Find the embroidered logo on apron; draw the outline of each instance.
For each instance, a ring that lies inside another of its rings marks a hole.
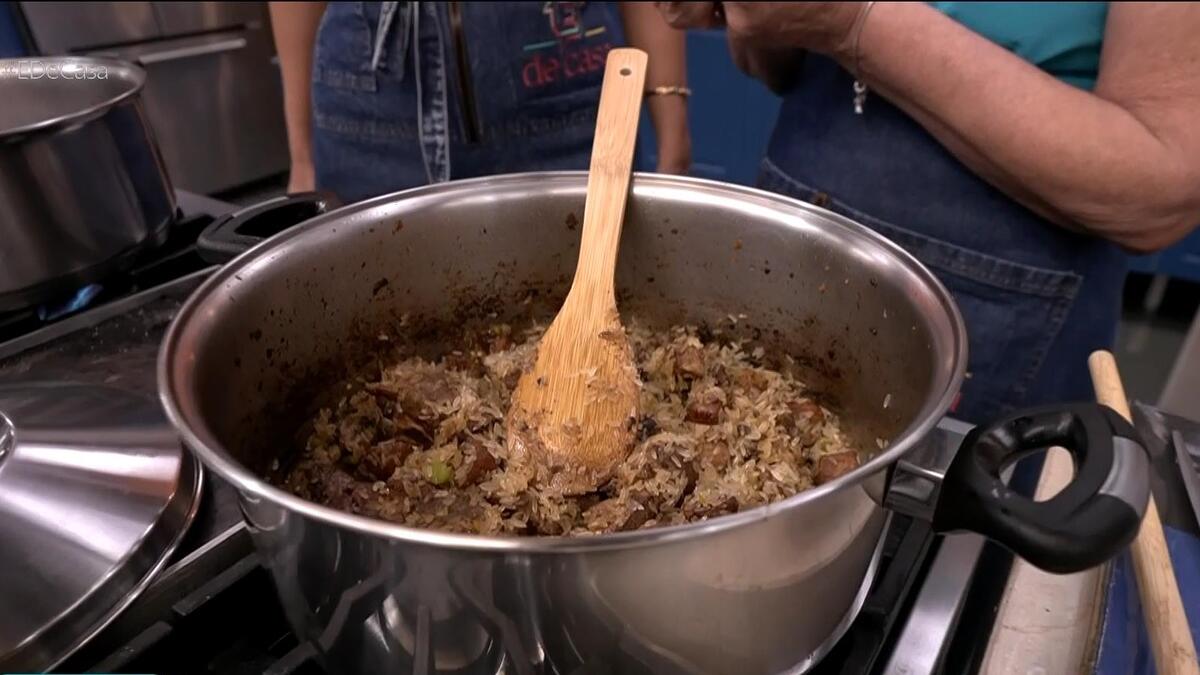
[[[521,70],[523,86],[533,89],[603,71],[606,55],[614,47],[606,38],[607,28],[603,25],[588,26],[583,15],[584,2],[544,2],[541,13],[547,18],[549,39],[524,45],[523,50],[527,55]]]

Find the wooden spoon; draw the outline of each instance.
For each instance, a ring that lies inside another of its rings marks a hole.
[[[1200,675],[1200,665],[1169,553],[1155,500],[1152,493],[1139,532],[1130,549],[1136,581],[1157,672],[1163,675]],[[1132,424],[1132,416],[1114,357],[1107,350],[1091,353],[1088,363],[1098,402],[1111,408]]]
[[[541,340],[533,369],[523,374],[514,392],[507,420],[509,462],[532,468],[534,483],[574,495],[594,491],[607,481],[632,448],[638,411],[639,380],[631,349],[616,306],[614,286],[615,266],[629,186],[648,55],[639,50],[624,48],[609,51],[602,87],[588,179],[580,251],[574,280],[563,306]]]

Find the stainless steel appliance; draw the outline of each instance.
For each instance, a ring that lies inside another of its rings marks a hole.
[[[0,166],[0,312],[28,307],[100,278],[127,263],[145,247],[161,243],[176,212],[174,195],[140,97],[145,80],[144,71],[125,62],[72,56],[36,60],[0,59]]]
[[[168,170],[176,185],[190,191],[209,194],[287,171],[288,157],[282,107],[282,90],[264,2],[24,2],[19,4],[40,54],[95,54],[112,56],[138,63],[148,72],[144,100],[152,124],[158,133]]]
[[[965,332],[950,296],[928,271],[897,247],[861,225],[800,202],[747,188],[675,177],[638,175],[634,180],[617,279],[624,310],[663,321],[723,322],[729,314],[746,314],[738,328],[778,335],[779,347],[827,366],[825,388],[860,439],[889,438],[889,445],[857,471],[779,503],[690,525],[574,539],[474,537],[407,528],[308,503],[267,484],[259,474],[282,455],[310,401],[296,399],[314,386],[330,386],[328,370],[341,364],[357,325],[370,341],[402,312],[414,317],[449,317],[458,301],[521,299],[533,288],[562,296],[578,240],[571,223],[582,212],[586,175],[548,172],[465,181],[398,193],[331,212],[257,247],[212,275],[181,310],[163,343],[159,387],[169,414],[203,462],[241,491],[242,508],[292,625],[328,668],[350,672],[410,671],[427,662],[434,672],[526,672],[553,667],[559,673],[597,662],[619,672],[799,672],[823,657],[860,610],[880,556],[885,477],[887,505],[934,520],[935,528],[984,531],[1043,567],[1059,571],[1086,568],[1111,556],[1134,536],[1148,497],[1147,459],[1130,429],[1095,405],[1026,413],[969,437],[953,462],[930,433],[956,393],[965,362]],[[1079,468],[1074,482],[1051,501],[1036,504],[1003,486],[999,471],[1021,453],[1055,443],[1071,448]]]

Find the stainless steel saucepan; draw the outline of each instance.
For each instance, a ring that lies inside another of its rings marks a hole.
[[[697,179],[638,174],[634,180],[617,274],[622,311],[662,321],[722,322],[730,315],[745,315],[738,325],[811,365],[812,376],[865,448],[884,438],[887,447],[851,474],[778,503],[689,525],[582,538],[496,538],[411,529],[312,504],[270,486],[261,475],[295,448],[294,436],[346,352],[403,312],[416,321],[451,318],[464,307],[487,301],[501,313],[536,288],[561,296],[575,264],[586,178],[584,173],[535,173],[456,182],[406,191],[329,212],[256,246],[211,276],[182,309],[164,341],[159,374],[164,405],[183,438],[207,466],[239,489],[244,513],[293,628],[331,671],[462,673],[800,673],[822,657],[853,618],[869,586],[888,507],[930,519],[938,531],[968,529],[990,536],[1044,569],[1063,573],[1099,564],[1129,544],[1148,500],[1147,458],[1132,429],[1104,407],[1085,403],[1025,412],[972,433],[951,463],[940,463],[930,433],[958,391],[966,360],[966,332],[952,298],[931,273],[903,250],[855,222],[801,202],[756,190]],[[1074,482],[1049,501],[1036,503],[1006,488],[999,472],[1017,456],[1052,445],[1066,446],[1076,458]]]
[[[144,248],[164,242],[176,211],[175,197],[140,97],[146,73],[130,63],[110,59],[75,57],[33,57],[26,59],[0,59],[0,312],[14,310],[57,299],[126,265]]]

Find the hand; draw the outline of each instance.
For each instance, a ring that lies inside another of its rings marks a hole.
[[[710,28],[724,25],[731,37],[759,49],[780,49],[797,48],[828,54],[837,58],[852,57],[852,30],[864,3],[856,2],[723,2],[719,11],[714,3],[692,2],[669,2],[658,4],[666,22],[676,28]]]
[[[293,194],[305,192],[310,192],[315,190],[315,170],[311,163],[292,163],[287,188],[287,194]]]
[[[715,2],[656,2],[655,4],[666,22],[672,27],[678,29],[706,29],[724,27],[724,18]]]

